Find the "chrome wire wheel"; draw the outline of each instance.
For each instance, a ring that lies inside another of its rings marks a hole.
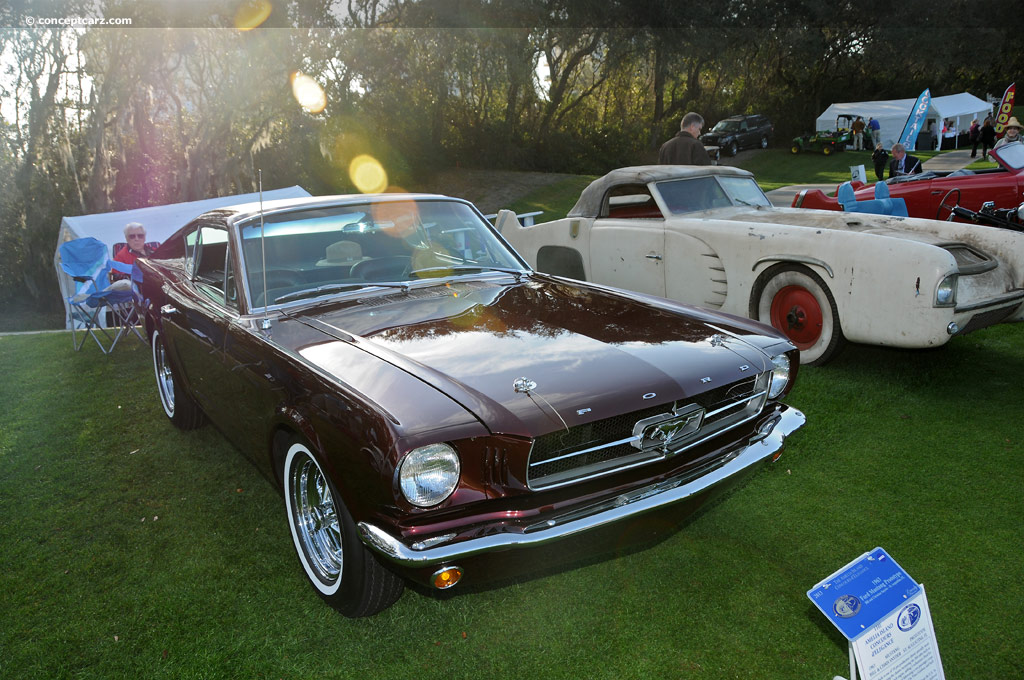
[[[289,449],[285,463],[286,481],[286,502],[294,541],[304,568],[316,587],[325,595],[335,593],[340,585],[344,562],[342,532],[338,514],[328,480],[306,447],[296,443]]]
[[[295,435],[279,449],[280,470],[290,531],[299,560],[308,579],[320,596],[331,606],[347,617],[370,616],[390,606],[401,596],[404,586],[402,579],[384,567],[359,539],[356,526],[334,481],[324,471],[308,440]]]
[[[163,410],[174,426],[183,430],[196,429],[204,423],[204,414],[178,377],[173,366],[171,353],[168,349],[161,332],[158,328],[153,331],[151,341],[154,372],[159,396]]]
[[[165,347],[158,331],[154,332],[152,344],[154,369],[159,396],[166,415],[170,418],[174,418],[175,403],[173,374],[169,365]]]

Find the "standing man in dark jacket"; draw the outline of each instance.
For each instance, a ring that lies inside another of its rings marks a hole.
[[[700,133],[704,123],[703,117],[695,112],[689,112],[682,118],[680,132],[661,146],[659,153],[659,164],[684,165],[711,165],[711,160],[699,139]]]

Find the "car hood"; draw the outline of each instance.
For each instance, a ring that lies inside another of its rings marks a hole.
[[[719,140],[734,137],[736,133],[732,132],[724,132],[720,133],[716,132],[710,132],[701,136],[700,141],[710,143],[717,143]]]
[[[797,208],[769,207],[753,208],[747,206],[706,211],[701,216],[716,219],[763,224],[783,225],[862,233],[914,241],[931,245],[949,244],[949,234],[939,232],[939,227],[945,228],[946,223],[912,218],[895,217],[865,213],[832,211]],[[934,228],[934,232],[927,229]]]
[[[698,309],[689,315],[637,299],[598,287],[572,285],[539,277],[503,276],[417,286],[407,291],[383,291],[291,313],[291,317],[330,337],[354,345],[440,391],[475,415],[492,433],[532,436],[677,400],[746,378],[766,369],[766,354],[754,347],[780,343],[780,336],[764,326]],[[416,403],[384,404],[387,409],[417,409]]]

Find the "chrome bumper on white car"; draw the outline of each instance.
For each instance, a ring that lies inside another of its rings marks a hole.
[[[782,404],[774,416],[750,442],[731,452],[728,461],[712,470],[693,479],[692,473],[637,489],[596,504],[551,518],[546,518],[528,526],[504,526],[500,533],[459,541],[455,535],[438,537],[409,546],[378,527],[363,521],[358,524],[359,535],[365,545],[387,560],[405,567],[423,567],[461,559],[490,551],[536,547],[573,536],[693,498],[765,462],[783,449],[785,438],[805,424],[804,413]]]

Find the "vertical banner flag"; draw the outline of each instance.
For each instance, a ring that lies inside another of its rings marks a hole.
[[[930,106],[930,92],[927,88],[918,98],[908,117],[907,121],[899,138],[899,143],[903,144],[908,151],[915,148],[916,139],[920,130],[926,114]]]
[[[1014,106],[1015,92],[1015,83],[1011,83],[1004,93],[1003,97],[998,110],[995,128],[996,135],[1001,136],[1004,130],[1005,125],[1008,121],[1011,115]]]

